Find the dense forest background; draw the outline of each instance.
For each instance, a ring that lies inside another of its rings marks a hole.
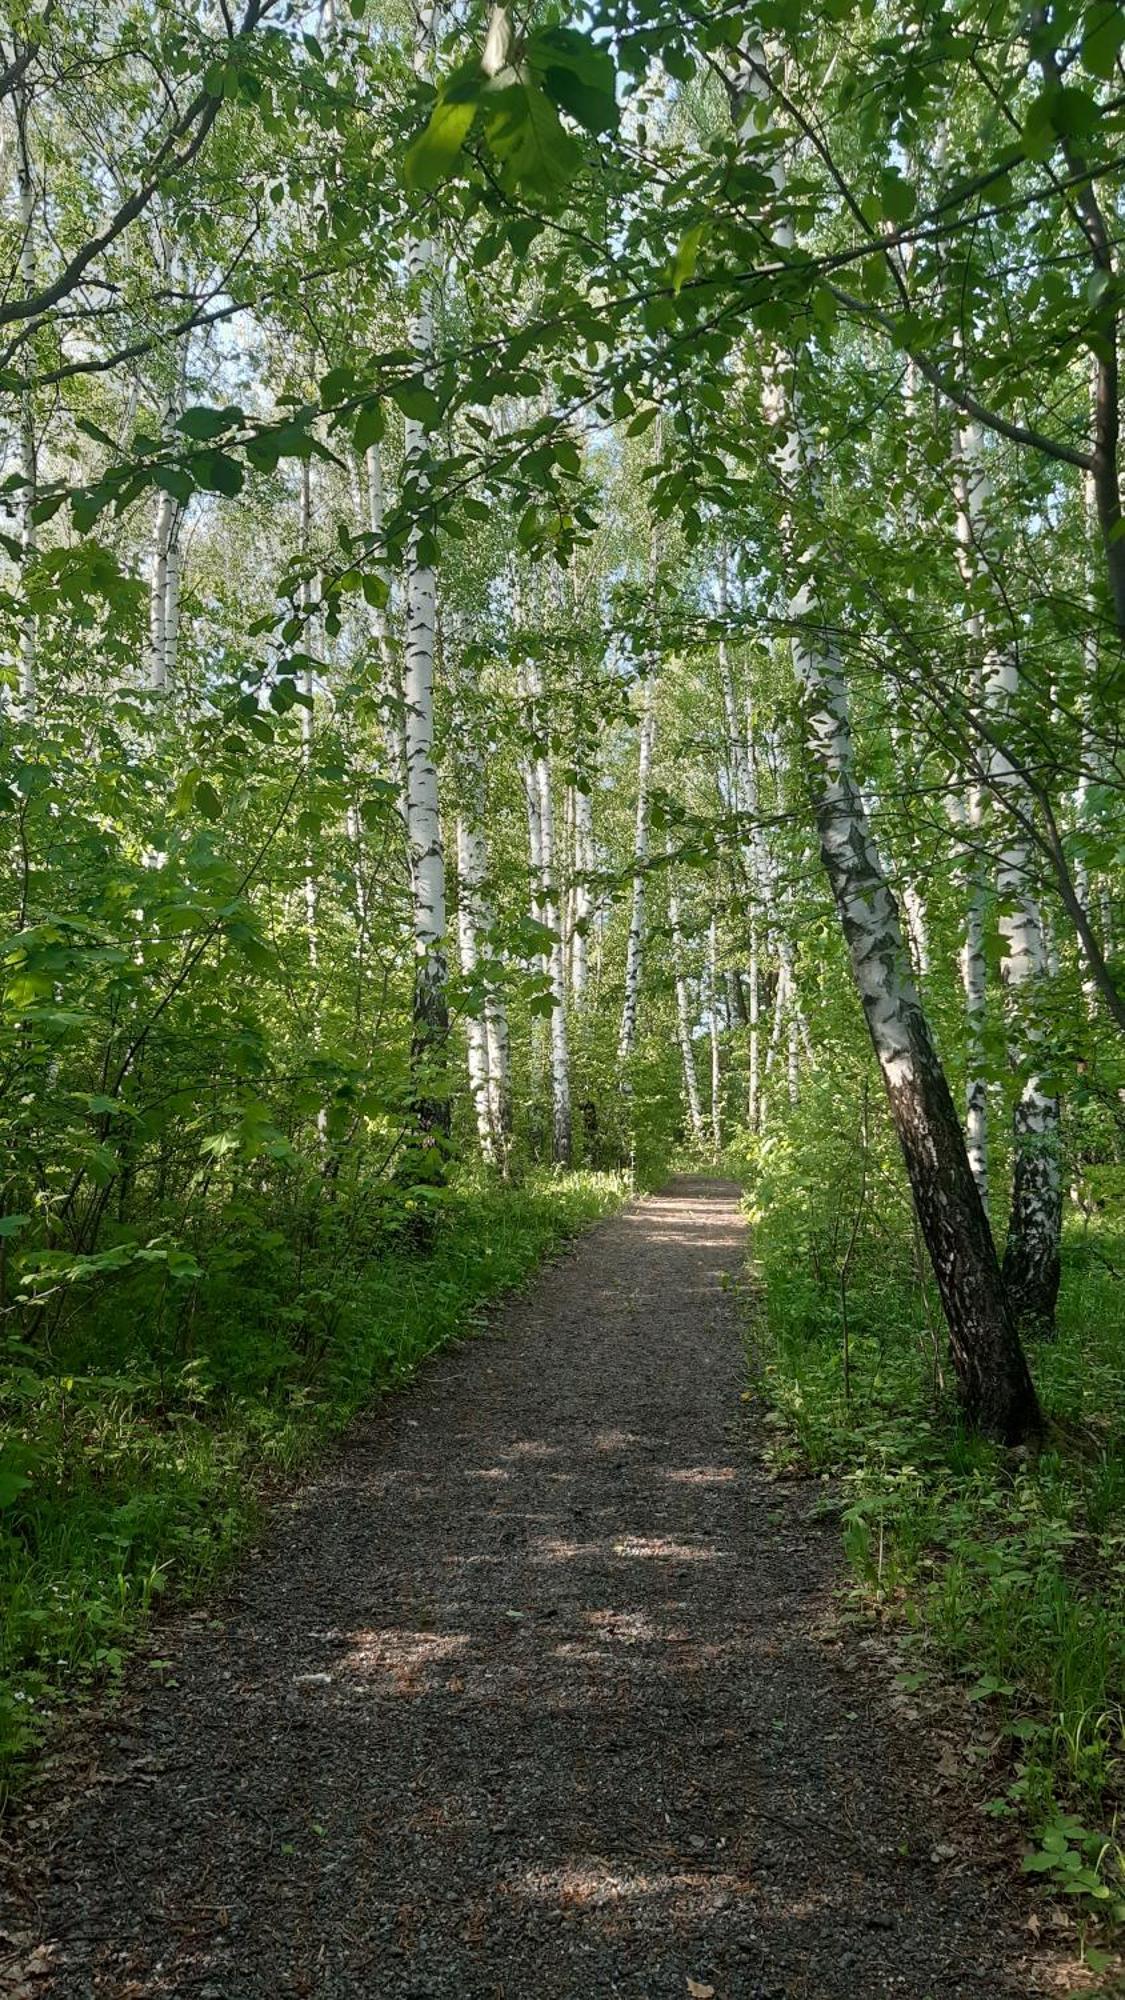
[[[843,1473],[847,1541],[863,1602],[914,1627],[990,1716],[999,1813],[1030,1818],[1034,1866],[1092,1909],[1125,1910],[1113,1828],[1121,1777],[1125,1503],[1125,986],[1121,982],[1125,557],[1120,458],[1125,17],[1114,0],[780,0],[692,7],[637,0],[500,8],[375,0],[71,6],[10,0],[0,9],[2,526],[0,1418],[0,1744],[24,1759],[69,1689],[120,1666],[123,1641],[164,1587],[198,1588],[244,1534],[264,1473],[286,1470],[572,1229],[681,1160],[714,1161],[744,1181],[758,1226],[746,1305],[752,1390],[770,1399],[779,1461]]]

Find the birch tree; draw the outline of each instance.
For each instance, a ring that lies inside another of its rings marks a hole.
[[[911,975],[897,908],[871,835],[856,779],[848,684],[824,605],[820,554],[815,543],[801,548],[793,524],[789,526],[794,670],[804,705],[810,757],[817,783],[816,812],[821,851],[947,1319],[952,1351],[966,1406],[987,1430],[1014,1441],[1038,1425],[1038,1406],[1006,1297],[988,1225],[944,1074]],[[815,449],[801,412],[794,361],[776,357],[766,378],[766,417],[775,438],[775,460],[786,506],[816,478]],[[785,171],[771,114],[772,85],[766,51],[760,46],[748,50],[738,79],[736,102],[743,145],[764,152],[777,198],[772,228],[783,252],[793,246],[793,229],[783,207]]]
[[[434,750],[434,681],[436,584],[430,520],[430,439],[424,418],[407,415],[404,432],[404,477],[412,512],[406,558],[404,680],[407,839],[410,858],[415,952],[413,1053],[418,1083],[418,1119],[422,1134],[445,1132],[449,1123],[448,1100],[433,1084],[443,1061],[448,1031],[445,862]],[[424,382],[433,368],[435,333],[435,297],[439,252],[435,238],[420,234],[410,236],[405,257],[409,303],[408,344]],[[420,0],[413,57],[416,74],[427,75],[439,31],[439,12],[432,0]]]

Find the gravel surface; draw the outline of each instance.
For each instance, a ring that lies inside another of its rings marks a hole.
[[[284,1507],[222,1601],[159,1631],[163,1677],[142,1659],[96,1738],[23,1809],[2,1931],[25,1940],[18,1975],[38,2000],[196,1996],[198,2000],[528,2000],[791,2000],[956,2000],[1028,1995],[1027,1929],[1003,1870],[971,1855],[968,1807],[933,1795],[933,1749],[895,1712],[887,1672],[850,1641],[825,1640],[839,1529],[812,1518],[816,1486],[778,1487],[755,1458],[735,1311],[720,1281],[745,1255],[736,1189],[718,1181],[681,1180],[589,1234],[493,1320],[489,1334],[436,1359],[416,1385],[359,1423],[323,1474]]]

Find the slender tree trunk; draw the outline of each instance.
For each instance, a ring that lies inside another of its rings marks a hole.
[[[675,881],[670,869],[669,876],[668,904],[674,967],[677,1032],[680,1049],[685,1096],[693,1145],[701,1149],[704,1137],[703,1114],[695,1061],[690,994],[685,968],[685,956],[679,897]],[[669,839],[668,852],[670,856],[674,847]]]
[[[455,820],[458,876],[458,936],[461,973],[466,982],[474,981],[480,962],[479,942],[484,926],[483,902],[486,865],[483,835],[478,811],[479,799],[473,799],[471,806],[464,807]],[[465,1018],[468,1075],[482,1157],[490,1165],[497,1164],[496,1140],[493,1128],[485,1002],[473,1003]]]
[[[626,959],[624,997],[618,1044],[618,1065],[624,1072],[635,1049],[645,939],[647,878],[649,843],[649,799],[656,735],[656,667],[654,658],[650,657],[643,687],[639,742],[636,809],[634,839],[632,900]]]
[[[954,791],[950,800],[951,817],[963,834],[962,888],[965,901],[965,929],[959,961],[965,1002],[965,1131],[970,1166],[987,1210],[989,1192],[988,1084],[986,1059],[987,971],[985,947],[988,889],[983,862],[984,798],[982,785],[973,779],[966,787],[964,798]],[[954,459],[954,479],[958,568],[967,591],[973,590],[973,535],[965,467],[959,452]],[[979,613],[971,609],[966,620],[966,631],[975,655],[980,656],[983,635]]]
[[[711,1131],[713,1152],[717,1158],[722,1149],[722,1084],[721,1061],[721,1024],[719,1018],[719,1003],[720,987],[718,963],[718,935],[717,916],[712,912],[708,935],[708,1006],[711,1064]]]
[[[750,1132],[757,1132],[760,1127],[761,1110],[760,1103],[761,1086],[760,1067],[760,977],[758,921],[755,917],[750,924],[750,949],[748,1019],[749,1070],[748,1079],[747,1114]]]
[[[434,683],[436,583],[430,547],[430,439],[423,422],[409,417],[404,420],[404,482],[412,517],[406,552],[404,685],[407,837],[412,885],[414,953],[412,1064],[414,1068],[416,1113],[422,1137],[449,1133],[449,1105],[442,1083],[448,1028],[445,863],[434,747]],[[434,357],[434,293],[437,246],[431,238],[412,237],[407,245],[406,264],[411,303],[407,342],[423,375],[429,371]],[[437,7],[424,0],[418,10],[414,65],[419,76],[428,73],[437,32]]]
[[[795,627],[794,667],[807,729],[821,854],[900,1144],[949,1329],[951,1349],[966,1411],[984,1430],[1013,1443],[1026,1437],[1040,1423],[1037,1401],[1003,1285],[987,1219],[968,1161],[963,1134],[910,972],[897,907],[877,854],[856,781],[848,692],[842,662],[819,605],[816,574],[821,555],[815,545],[790,555],[795,584],[788,612]],[[765,413],[777,436],[776,463],[786,496],[810,482],[816,460],[787,371],[776,362],[766,383]],[[744,64],[742,135],[750,143],[770,126],[770,82],[763,49],[750,50]],[[769,167],[779,192],[784,188],[784,167],[775,151]],[[792,247],[792,229],[785,223],[777,233],[784,248]]]
[[[18,260],[22,289],[30,297],[36,290],[36,197],[29,131],[30,99],[21,86],[16,93],[16,176],[20,239]],[[20,483],[18,513],[22,589],[26,592],[38,545],[34,510],[37,498],[37,446],[33,394],[29,387],[19,394],[19,435]],[[38,626],[35,612],[27,605],[19,616],[18,703],[21,720],[29,724],[35,722],[38,696]]]
[[[306,851],[303,876],[303,892],[307,946],[310,965],[315,969],[318,962],[318,887],[314,857],[310,849]],[[300,710],[300,724],[302,756],[307,784],[311,776],[315,720],[315,683],[313,670],[310,663],[301,670],[300,689],[304,698]],[[311,547],[311,481],[310,460],[301,459],[299,469],[299,507],[298,540],[302,561],[307,564]],[[299,601],[302,618],[302,644],[311,663],[313,604],[312,580],[303,573],[299,588]]]
[[[589,932],[592,916],[590,877],[593,866],[593,800],[583,781],[575,787],[573,797],[574,867],[573,911],[570,938],[570,990],[575,1006],[580,1008],[586,1000],[589,959]]]
[[[376,556],[371,571],[378,587],[368,608],[369,628],[379,667],[378,698],[383,721],[386,772],[398,786],[399,810],[404,829],[407,824],[407,754],[404,693],[400,659],[391,641],[389,610],[391,582],[383,548],[385,513],[385,491],[380,443],[372,442],[363,456],[363,496],[360,500],[358,474],[356,480],[357,510],[361,513]]]
[[[533,726],[536,749],[530,778],[537,796],[540,919],[552,935],[543,959],[551,993],[550,1034],[550,1064],[552,1116],[552,1158],[556,1164],[569,1164],[572,1153],[569,1054],[565,998],[565,971],[556,875],[554,814],[543,679],[538,662],[530,662],[526,672],[526,684],[535,715]]]
[[[1083,640],[1082,713],[1079,772],[1074,795],[1074,824],[1080,842],[1085,835],[1094,762],[1091,725],[1093,693],[1097,685],[1099,670],[1099,644],[1097,622],[1097,606],[1092,573],[1088,573],[1086,599],[1089,624]],[[1085,909],[1091,909],[1091,884],[1085,856],[1080,847],[1072,870],[1075,894]],[[1088,544],[1093,546],[1098,530],[1096,493],[1093,474],[1091,470],[1085,475],[1084,496]],[[1087,964],[1083,979],[1083,992],[1088,1012],[1094,1017],[1097,1007],[1097,985]],[[1109,953],[1110,943],[1103,933],[1102,950]]]
[[[1060,1111],[1058,1096],[1044,1084],[1039,1068],[1043,1053],[1042,998],[1049,971],[1049,956],[1043,921],[1031,880],[1027,843],[1013,817],[1007,819],[997,871],[997,887],[1012,1057],[1022,1081],[1013,1116],[1013,1191],[1002,1273],[1016,1319],[1039,1331],[1052,1330],[1060,1275],[1061,1199]],[[961,424],[961,456],[965,471],[965,502],[976,558],[987,566],[989,559],[989,485],[979,428],[967,422]],[[989,643],[985,651],[983,702],[1002,719],[1009,717],[1019,690],[1018,666],[1010,648]],[[1021,806],[1030,804],[1023,784],[1003,752],[992,751],[990,775],[1001,803],[1008,794]]]
[[[182,550],[181,536],[185,507],[170,494],[162,491],[158,494],[154,523],[149,592],[149,640],[146,683],[151,691],[163,694],[171,683],[178,655]],[[185,337],[180,349],[175,378],[167,396],[163,422],[164,433],[169,434],[184,404],[190,341]],[[170,254],[166,261],[166,282],[172,283],[173,261]]]

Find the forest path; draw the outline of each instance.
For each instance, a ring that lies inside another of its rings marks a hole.
[[[587,1235],[496,1316],[489,1334],[435,1359],[419,1382],[356,1425],[329,1466],[279,1515],[219,1606],[169,1622],[158,1635],[165,1684],[141,1660],[68,1799],[57,1779],[34,1802],[23,1837],[51,1871],[18,1920],[44,1943],[29,1991],[42,1999],[421,2000],[691,2000],[789,2000],[1028,1995],[1018,1919],[961,1845],[934,1799],[934,1757],[893,1714],[884,1680],[855,1649],[819,1637],[838,1551],[838,1529],[811,1518],[817,1488],[778,1489],[754,1462],[738,1395],[745,1379],[735,1308],[720,1282],[745,1256],[735,1188],[683,1178]]]

